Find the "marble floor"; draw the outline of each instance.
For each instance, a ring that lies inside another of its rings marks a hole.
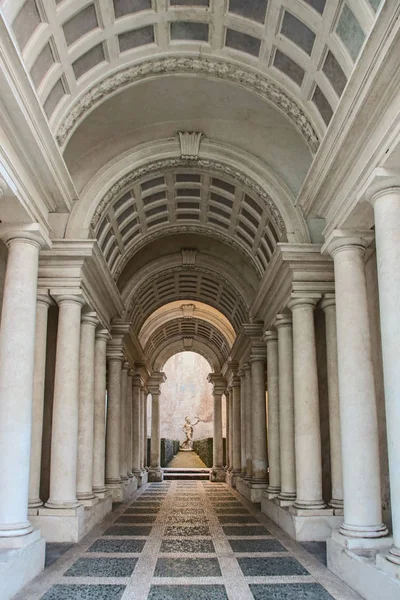
[[[332,600],[360,600],[359,596],[353,592],[321,564],[320,560],[292,540],[242,497],[225,484],[200,481],[172,481],[146,485],[138,491],[132,505],[119,505],[110,516],[79,543],[58,554],[58,558],[35,580],[16,596],[15,600]]]

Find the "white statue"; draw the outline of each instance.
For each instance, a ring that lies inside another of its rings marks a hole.
[[[180,450],[185,451],[193,451],[193,438],[194,426],[201,422],[205,422],[198,417],[195,417],[196,421],[192,423],[189,417],[185,417],[185,422],[182,429],[186,436],[186,438],[180,446]]]

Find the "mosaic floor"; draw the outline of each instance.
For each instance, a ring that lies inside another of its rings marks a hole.
[[[130,506],[120,505],[109,517],[78,544],[71,547],[54,562],[31,584],[16,596],[16,600],[305,600],[360,600],[359,596],[354,593],[331,573],[312,555],[288,537],[254,507],[225,484],[194,481],[173,481],[150,484],[139,490],[135,500]]]

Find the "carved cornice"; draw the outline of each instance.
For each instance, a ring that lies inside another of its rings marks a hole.
[[[241,171],[227,164],[218,161],[207,159],[198,159],[194,165],[192,160],[177,158],[168,158],[151,162],[128,173],[123,176],[115,183],[112,186],[99,203],[93,215],[91,223],[92,227],[95,228],[106,210],[128,186],[132,185],[142,178],[155,173],[181,168],[211,171],[231,177],[237,182],[247,187],[264,203],[272,218],[275,224],[280,230],[285,231],[285,225],[282,217],[274,202],[268,193],[256,182]]]
[[[264,75],[236,64],[204,57],[174,56],[149,60],[126,67],[98,82],[74,104],[58,129],[56,136],[59,145],[63,146],[74,129],[84,119],[86,115],[107,98],[120,90],[146,78],[178,73],[183,74],[187,73],[201,75],[234,83],[249,89],[268,102],[273,104],[291,120],[296,128],[301,132],[311,150],[315,153],[318,149],[320,141],[316,132],[309,118],[292,97],[277,84]]]

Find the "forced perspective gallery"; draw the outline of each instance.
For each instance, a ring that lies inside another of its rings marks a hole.
[[[396,0],[0,0],[0,600],[361,600],[400,599],[400,2]],[[189,452],[198,432],[210,439],[212,462],[204,472],[170,474],[164,469],[162,416],[167,403],[186,433]],[[209,399],[204,415],[193,411],[183,423],[184,404],[168,389],[167,362],[186,351],[200,356],[209,373],[176,359],[177,378],[184,363]]]

